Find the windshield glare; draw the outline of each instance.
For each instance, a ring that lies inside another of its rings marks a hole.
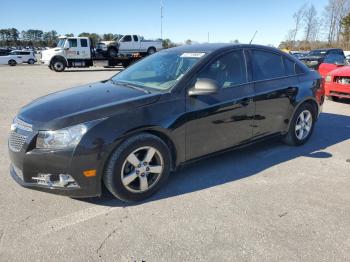
[[[140,61],[134,65],[121,72],[112,78],[113,81],[128,84],[132,84],[141,87],[164,91],[173,87],[182,77],[188,71],[206,54],[204,53],[185,53],[165,52],[161,52],[150,56]]]
[[[59,47],[63,48],[65,43],[65,40],[67,39],[60,39],[57,44],[57,47]]]

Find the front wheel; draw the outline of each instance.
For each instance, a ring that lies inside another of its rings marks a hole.
[[[16,66],[17,64],[18,63],[14,60],[12,59],[8,61],[8,64],[11,66]]]
[[[314,107],[308,103],[303,103],[297,110],[294,115],[287,134],[283,139],[286,144],[293,145],[301,145],[305,144],[310,137],[313,131],[316,117],[316,113]]]
[[[60,59],[58,59],[54,60],[51,64],[51,68],[52,67],[54,71],[58,72],[62,72],[64,71],[66,66],[64,62]]]
[[[32,64],[31,65],[35,63],[35,60],[33,59],[29,59],[28,62],[28,64]]]
[[[169,150],[166,144],[159,137],[149,134],[141,134],[130,138],[123,142],[112,154],[107,165],[103,178],[105,186],[113,195],[122,200],[130,202],[142,201],[148,198],[158,191],[168,178],[169,177],[171,162],[171,158]]]
[[[110,58],[116,58],[118,55],[118,50],[116,48],[112,47],[108,48],[107,52],[107,56]]]
[[[328,96],[327,98],[331,101],[335,102],[339,101],[339,97],[335,96]]]

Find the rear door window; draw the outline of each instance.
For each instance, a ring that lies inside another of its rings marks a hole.
[[[81,48],[82,47],[88,47],[88,44],[87,39],[80,39]]]
[[[284,57],[283,59],[284,61],[285,71],[287,76],[290,76],[295,75],[295,62],[294,62],[289,59]]]
[[[137,35],[133,35],[133,38],[135,42],[138,42],[138,36]]]
[[[253,76],[253,78],[255,81],[272,79],[281,77],[285,76],[285,70],[281,55],[266,51],[258,50],[253,50],[252,53]]]

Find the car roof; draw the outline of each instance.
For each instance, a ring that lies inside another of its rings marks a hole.
[[[321,49],[315,49],[310,51],[322,51],[337,50],[343,50],[340,48],[325,48]]]
[[[212,52],[226,49],[235,48],[255,48],[268,50],[281,53],[283,52],[275,48],[261,45],[249,44],[242,44],[222,43],[204,43],[206,44],[201,44],[185,45],[168,49],[166,50],[177,52],[199,52],[212,53]]]

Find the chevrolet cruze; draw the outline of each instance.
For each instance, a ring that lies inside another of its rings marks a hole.
[[[319,75],[291,56],[273,48],[255,45],[205,44],[178,47],[162,51],[146,58],[107,80],[54,93],[38,99],[23,107],[13,121],[8,143],[11,162],[10,172],[15,181],[24,187],[74,197],[100,196],[103,183],[114,196],[126,201],[141,201],[149,197],[162,187],[172,171],[184,163],[220,152],[278,136],[291,145],[302,145],[310,138],[324,99],[323,85]]]

